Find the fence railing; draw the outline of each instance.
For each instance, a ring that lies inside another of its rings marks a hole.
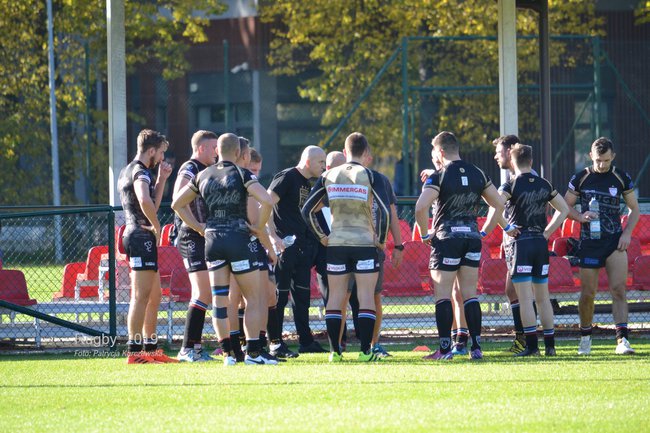
[[[117,340],[127,338],[126,320],[131,289],[128,261],[116,251],[115,237],[122,220],[121,211],[107,206],[27,212],[3,209],[0,219],[0,341],[18,345],[74,348],[78,346],[114,345]],[[418,241],[413,231],[413,197],[403,197],[398,202],[402,239],[405,243],[404,258],[399,269],[391,265],[392,242],[389,238],[383,285],[383,332],[395,336],[432,335],[436,333],[433,286],[428,269],[430,248]],[[549,249],[552,253],[549,284],[558,326],[578,329],[577,301],[580,291],[580,281],[570,253],[571,239],[577,237],[577,225],[569,223],[549,240]],[[189,279],[178,250],[172,245],[164,244],[159,247],[159,266],[163,295],[158,317],[158,335],[169,340],[182,338],[187,307],[191,294]],[[478,289],[483,311],[484,335],[510,331],[513,325],[508,301],[504,294],[505,264],[500,252],[500,235],[498,231],[484,239]],[[629,324],[632,329],[650,329],[650,228],[650,214],[644,213],[634,233],[632,246],[628,249],[628,266],[627,293],[630,304]],[[612,325],[611,303],[606,276],[601,275],[594,323]],[[312,288],[311,328],[316,332],[325,331],[322,300],[314,270]],[[169,207],[163,207],[159,214],[162,224],[171,224],[173,215]],[[285,332],[296,332],[289,308],[285,322]],[[209,316],[203,330],[207,339],[215,338]],[[57,255],[57,243],[62,247]]]

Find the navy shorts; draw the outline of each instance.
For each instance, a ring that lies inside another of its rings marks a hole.
[[[509,272],[512,277],[513,282],[518,282],[527,281],[531,279],[542,280],[548,278],[549,266],[549,262],[548,243],[541,234],[533,236],[518,237],[514,242],[508,245],[507,262]]]
[[[327,270],[328,274],[337,275],[343,275],[349,273],[371,273],[378,272],[380,267],[379,259],[376,247],[358,247],[334,246],[332,247],[327,247]]]
[[[205,258],[205,238],[192,230],[181,228],[176,239],[176,245],[182,257],[186,269],[189,273],[194,272],[207,270],[207,266]]]
[[[230,269],[233,274],[242,274],[254,271],[259,269],[253,265],[257,260],[258,255],[249,249],[250,239],[250,234],[234,231],[219,231],[208,229],[205,233],[205,256],[208,270],[213,271],[224,267],[230,263]]]
[[[129,265],[133,271],[148,270],[158,271],[158,254],[155,234],[150,231],[137,226],[127,226],[123,236],[123,243],[126,255],[129,259]]]
[[[450,271],[457,271],[461,266],[465,266],[478,268],[481,256],[481,239],[477,238],[449,238],[441,239],[434,237],[431,242],[432,248],[429,265],[429,269],[433,270]]]
[[[256,268],[262,271],[269,271],[269,263],[267,254],[266,250],[257,237],[252,236],[249,244],[249,248],[252,252],[256,254],[256,259],[253,264]]]
[[[618,233],[611,236],[599,239],[584,239],[580,241],[577,253],[579,260],[579,267],[584,268],[601,268],[605,266],[607,258],[617,249],[619,240],[622,233]]]

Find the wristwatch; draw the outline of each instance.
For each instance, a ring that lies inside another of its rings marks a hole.
[[[404,250],[404,246],[403,244],[399,244],[394,246],[394,250],[402,251]]]

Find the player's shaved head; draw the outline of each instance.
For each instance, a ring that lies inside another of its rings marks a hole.
[[[343,152],[337,151],[332,151],[327,154],[326,163],[326,169],[330,169],[341,165],[346,162],[346,158]]]
[[[305,166],[309,160],[312,160],[316,158],[321,156],[325,157],[325,152],[319,146],[310,145],[305,148],[301,154],[300,165]]]
[[[239,138],[237,135],[230,133],[226,133],[219,136],[217,145],[218,147],[218,152],[220,156],[224,155],[228,155],[232,156],[236,155],[240,148],[240,143]]]

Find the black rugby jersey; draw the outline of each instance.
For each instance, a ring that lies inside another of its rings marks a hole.
[[[278,236],[281,238],[291,235],[295,235],[302,238],[310,235],[307,225],[303,219],[301,214],[301,210],[307,199],[312,188],[310,180],[304,177],[296,167],[292,167],[281,171],[275,175],[270,185],[269,190],[277,194],[280,200],[274,207],[272,215]]]
[[[436,210],[433,220],[434,233],[439,239],[450,238],[480,238],[476,219],[483,191],[493,183],[484,172],[474,165],[461,160],[457,160],[449,163],[441,170],[430,175],[424,183],[423,189],[432,188],[439,191],[439,195],[436,201]]]
[[[506,206],[506,212],[508,216],[508,223],[515,225],[519,228],[521,232],[531,232],[543,234],[547,224],[546,213],[547,203],[553,199],[558,193],[547,180],[537,176],[532,173],[525,173],[512,178],[502,185],[498,190],[504,193],[507,199]]]
[[[248,187],[257,182],[257,178],[247,169],[241,168],[228,161],[223,161],[209,167],[199,173],[189,184],[191,189],[199,194],[205,201],[207,208],[206,228],[225,231],[236,231],[249,232],[247,225],[247,211]]]
[[[179,169],[177,176],[184,178],[191,182],[198,174],[200,172],[206,168],[206,165],[195,159],[190,159],[183,164]],[[207,219],[207,207],[203,198],[200,196],[193,201],[189,205],[190,210],[199,223],[205,223]],[[176,213],[174,223],[177,228],[183,227],[184,230],[194,231],[184,223]]]
[[[386,176],[381,173],[371,169],[369,169],[372,173],[376,181],[373,186],[377,194],[388,209],[388,214],[389,226],[390,228],[390,206],[397,203],[397,199],[390,181]],[[371,212],[372,212],[372,216],[375,227],[379,227],[380,223],[380,218],[378,213],[379,209],[379,204],[377,201],[373,201]]]
[[[568,192],[578,196],[582,212],[589,210],[589,202],[594,196],[599,204],[599,213],[601,237],[608,237],[623,232],[620,220],[621,208],[621,196],[633,193],[634,185],[629,174],[611,165],[609,172],[601,173],[594,172],[593,167],[588,167],[575,174],[569,182]],[[581,224],[581,240],[590,238],[589,222]]]
[[[148,168],[139,160],[134,160],[125,167],[120,173],[118,180],[118,189],[120,192],[121,203],[125,214],[126,225],[143,225],[148,226],[152,224],[145,215],[142,209],[135,192],[134,186],[135,180],[141,180],[148,184],[150,197],[154,200],[155,194],[155,183],[152,175]]]

